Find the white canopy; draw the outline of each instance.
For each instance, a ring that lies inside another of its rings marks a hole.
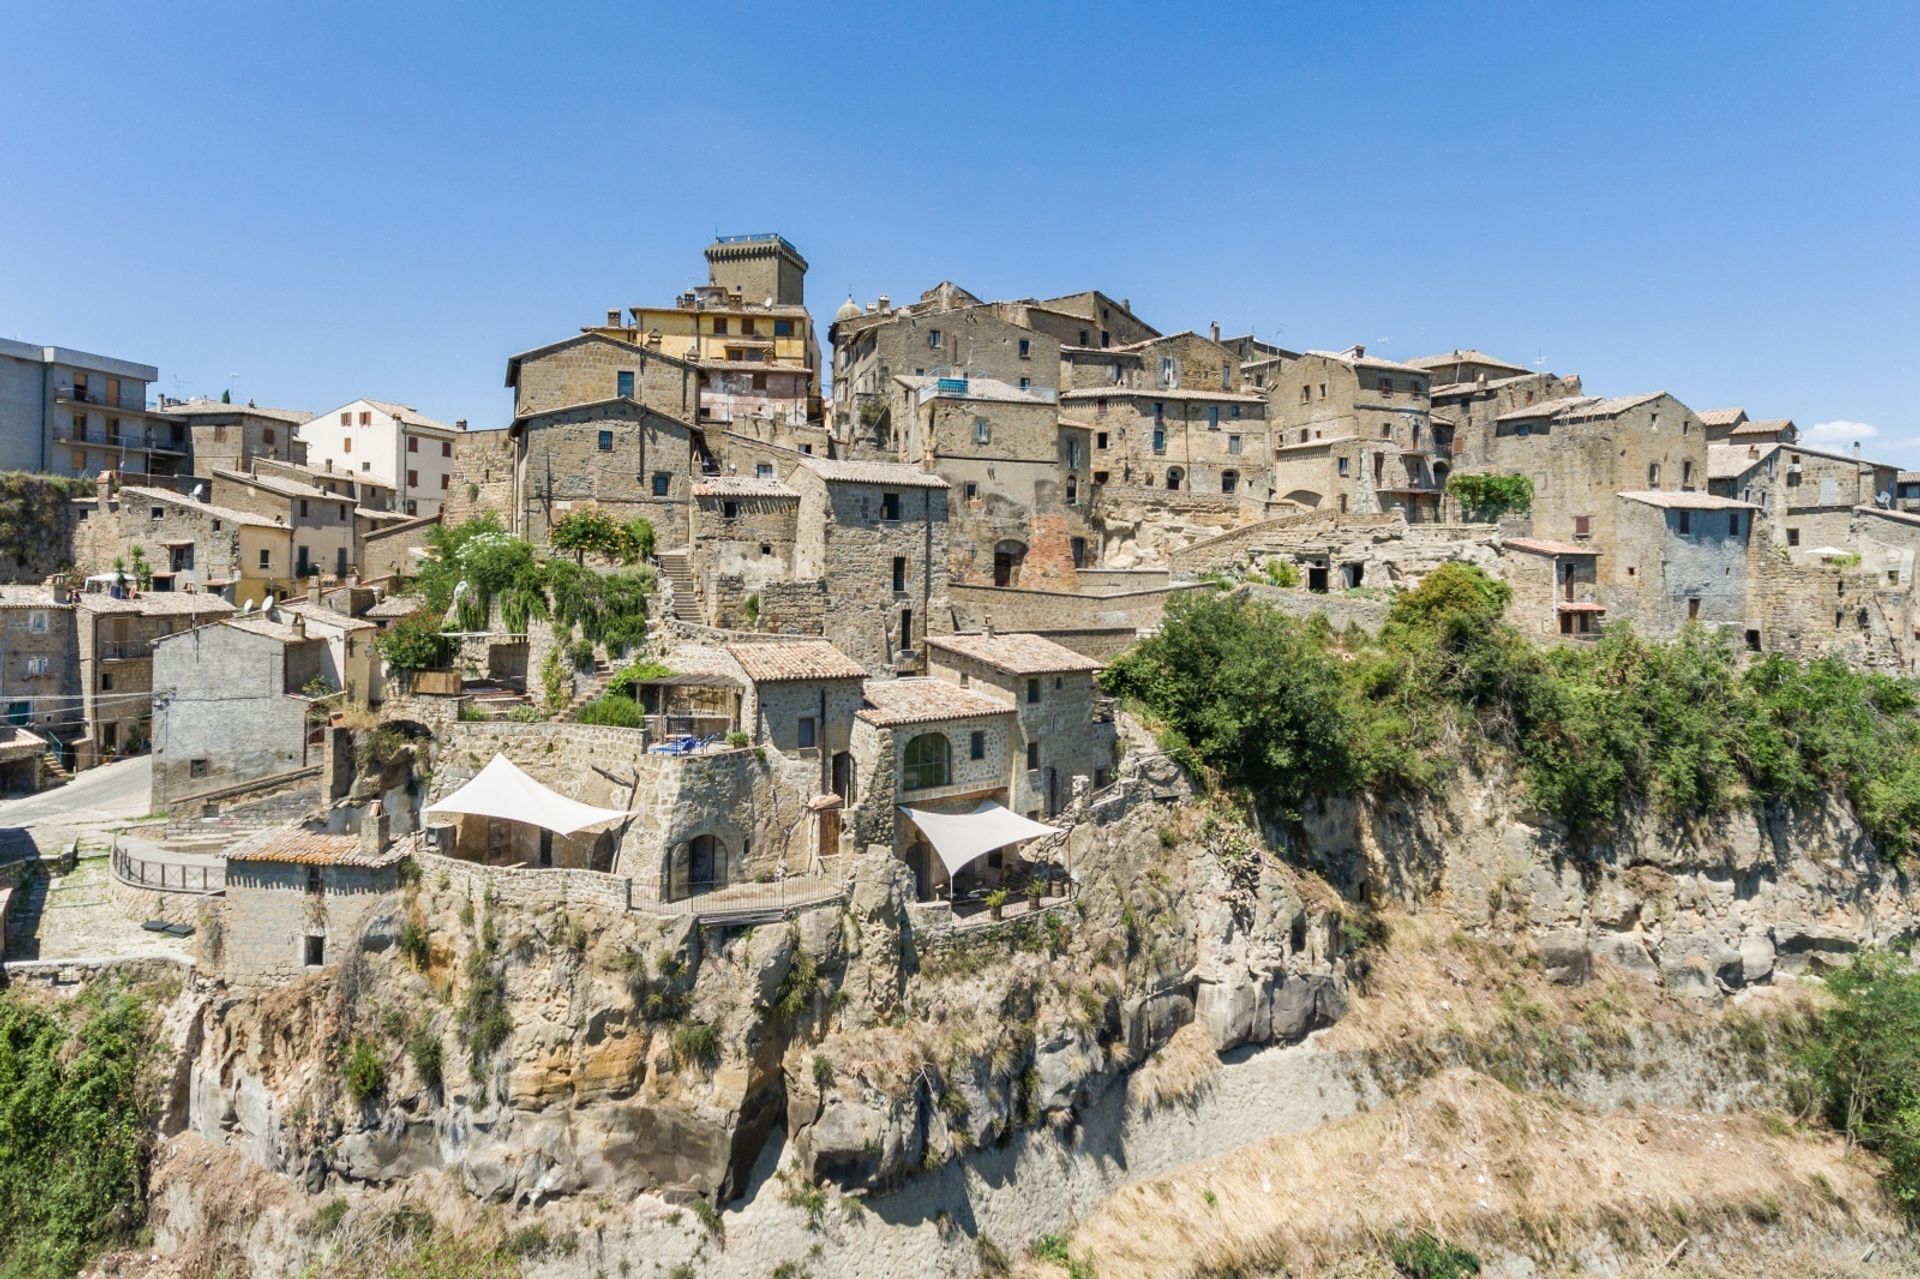
[[[566,836],[589,825],[627,818],[628,812],[597,807],[565,797],[538,782],[502,755],[496,754],[483,770],[460,789],[424,810],[429,813],[468,814],[529,823]]]
[[[1058,833],[1058,829],[1020,816],[994,801],[984,799],[970,812],[946,813],[903,806],[899,807],[930,840],[951,877],[972,861],[988,852],[1025,839]]]

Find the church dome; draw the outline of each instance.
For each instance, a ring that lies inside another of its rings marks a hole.
[[[858,304],[850,294],[844,303],[836,311],[834,319],[836,323],[859,317],[863,312]]]

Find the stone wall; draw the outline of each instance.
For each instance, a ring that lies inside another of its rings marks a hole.
[[[1295,618],[1324,617],[1338,631],[1353,625],[1368,635],[1378,635],[1384,626],[1391,606],[1385,601],[1333,592],[1313,592],[1300,588],[1282,588],[1251,582],[1238,589],[1242,594]]]
[[[220,942],[222,971],[232,981],[288,981],[315,970],[306,963],[306,938],[315,935],[326,938],[322,966],[333,966],[350,954],[362,928],[384,895],[398,888],[397,867],[370,868],[334,865],[319,868],[323,889],[318,894],[308,892],[308,866],[282,863],[235,861],[228,865],[225,927]]]
[[[796,469],[788,482],[802,493],[795,567],[798,576],[825,580],[828,597],[824,633],[837,647],[878,674],[888,671],[901,649],[917,649],[928,629],[945,618],[949,607],[946,539],[948,496],[946,487],[824,481],[804,465]],[[902,590],[895,591],[894,560],[902,561]],[[897,517],[886,516],[888,497],[898,498]],[[911,622],[911,636],[902,637],[903,622]]]
[[[442,522],[437,515],[406,521],[362,535],[359,559],[361,575],[368,578],[382,578],[396,575],[411,576],[417,571],[417,563],[411,551],[428,546],[431,533]]]
[[[66,478],[9,472],[0,474],[0,581],[11,583],[36,583],[76,562],[73,537],[81,514],[73,499],[92,491],[88,482]]]
[[[693,427],[669,417],[622,402],[557,411],[526,421],[515,530],[535,545],[544,548],[550,526],[576,507],[593,505],[622,523],[640,516],[653,523],[659,548],[672,549],[688,543],[693,475]]]
[[[1110,568],[1164,567],[1176,561],[1181,551],[1256,519],[1258,508],[1242,497],[1178,491],[1110,483],[1098,488],[1092,516],[1102,532],[1101,564]]]
[[[608,400],[620,395],[622,372],[632,381],[630,397],[651,408],[692,423],[698,414],[699,373],[692,365],[663,356],[636,343],[623,342],[601,334],[586,334],[519,358],[514,416],[519,417]]]
[[[320,761],[307,759],[307,700],[289,695],[284,685],[286,647],[281,641],[232,626],[219,625],[199,628],[156,645],[153,660],[154,689],[152,798],[154,811],[171,811],[192,797],[300,769]]]
[[[496,515],[504,527],[512,529],[515,511],[514,490],[516,452],[513,434],[507,430],[471,430],[456,434],[449,484],[439,513],[447,526],[454,527],[488,511]]]
[[[1167,600],[1177,593],[1211,587],[1188,584],[1150,590],[1095,596],[1064,592],[954,584],[949,589],[954,631],[964,632],[984,630],[989,620],[998,631],[1105,630],[1122,627],[1138,630],[1157,626],[1164,616]]]

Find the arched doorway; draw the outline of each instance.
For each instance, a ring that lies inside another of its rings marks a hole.
[[[1027,550],[1026,544],[1013,540],[1006,540],[995,545],[993,585],[1001,587],[1016,586],[1019,582],[1020,573]]]
[[[711,835],[700,835],[687,843],[686,885],[688,895],[698,895],[726,885],[728,876],[727,847]]]
[[[1166,488],[1170,490],[1178,490],[1182,488],[1184,481],[1184,471],[1178,467],[1171,467],[1166,474]]]

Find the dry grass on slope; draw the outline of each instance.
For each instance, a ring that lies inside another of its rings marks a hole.
[[[1475,1071],[1456,1069],[1439,1074],[1380,1109],[1303,1133],[1277,1137],[1121,1190],[1073,1233],[1069,1249],[1104,1275],[1315,1274],[1360,1255],[1379,1256],[1390,1239],[1424,1231],[1478,1249],[1509,1247],[1538,1256],[1565,1255],[1608,1237],[1624,1252],[1651,1254],[1714,1228],[1746,1229],[1756,1225],[1880,1236],[1900,1229],[1885,1208],[1867,1162],[1828,1137],[1793,1133],[1758,1116],[1711,1117],[1692,1112],[1649,1109],[1588,1113],[1551,1095],[1518,1093]]]

